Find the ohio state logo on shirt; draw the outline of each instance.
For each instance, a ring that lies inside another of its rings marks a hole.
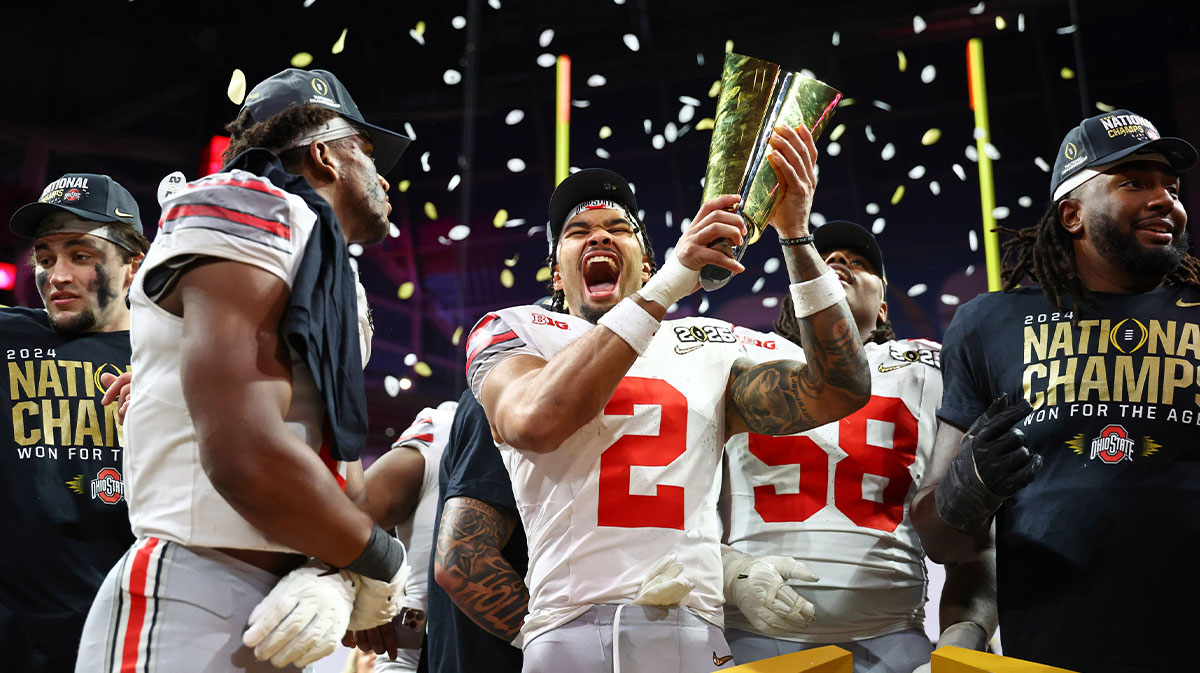
[[[98,473],[96,478],[91,483],[91,499],[98,499],[107,504],[116,504],[123,498],[124,486],[119,472],[114,468],[104,468]]]
[[[1130,439],[1124,426],[1112,424],[1105,427],[1100,433],[1099,437],[1092,440],[1090,455],[1092,459],[1099,458],[1103,463],[1115,464],[1125,460],[1132,461],[1134,449],[1134,440]]]

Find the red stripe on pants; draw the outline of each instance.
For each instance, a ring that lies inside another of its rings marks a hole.
[[[145,620],[147,606],[146,587],[150,558],[159,541],[157,538],[148,538],[146,544],[139,548],[135,555],[130,572],[128,595],[130,601],[126,631],[122,651],[121,673],[136,673],[139,645]]]

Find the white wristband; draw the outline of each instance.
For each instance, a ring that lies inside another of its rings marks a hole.
[[[805,318],[829,307],[844,299],[846,295],[836,272],[831,269],[817,278],[807,281],[791,284],[789,288],[793,301],[795,313],[798,318]]]
[[[601,317],[597,324],[607,328],[627,343],[640,356],[645,352],[660,325],[659,321],[652,316],[631,297],[627,297],[620,302]]]
[[[668,309],[679,300],[689,295],[699,281],[699,271],[687,268],[673,255],[663,265],[636,294],[649,301],[654,301]]]

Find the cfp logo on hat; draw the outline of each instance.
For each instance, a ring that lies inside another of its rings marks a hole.
[[[1065,159],[1071,160],[1075,159],[1078,153],[1078,149],[1074,143],[1068,142],[1066,145],[1064,152]]]
[[[321,96],[328,96],[329,92],[329,86],[324,80],[319,77],[312,77],[311,84],[312,88]]]

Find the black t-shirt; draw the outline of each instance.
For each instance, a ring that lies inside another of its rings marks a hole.
[[[444,503],[452,497],[470,497],[513,512],[517,511],[509,475],[494,444],[484,410],[469,390],[461,396],[452,426],[450,440],[444,452],[439,473],[439,501],[434,533],[436,542]],[[520,673],[522,666],[521,650],[483,630],[459,610],[434,579],[434,563],[429,564],[427,631],[426,647],[422,650],[422,661],[431,673],[474,673],[480,671],[495,673]],[[518,524],[501,554],[523,578],[528,566],[527,544],[523,528]]]
[[[0,416],[0,436],[4,438],[0,498],[0,537],[8,547],[0,555],[0,657],[4,670],[73,671],[82,625],[101,581],[133,541],[124,494],[122,475],[123,430],[116,422],[115,403],[106,408],[99,406],[104,391],[99,382],[101,372],[119,374],[130,367],[130,344],[128,331],[61,336],[50,327],[44,309],[0,308],[0,353],[4,358],[0,384],[10,399]]]
[[[1166,286],[1140,295],[1097,294],[1095,304],[1072,326],[1072,314],[1055,311],[1037,288],[982,295],[959,309],[946,333],[942,354],[945,387],[939,418],[966,429],[1000,393],[1026,397],[1036,410],[1018,426],[1046,461],[1041,473],[1003,506],[997,516],[998,583],[1001,636],[1005,654],[1085,672],[1192,669],[1196,664],[1190,641],[1200,600],[1200,575],[1193,566],[1200,549],[1200,288]]]

